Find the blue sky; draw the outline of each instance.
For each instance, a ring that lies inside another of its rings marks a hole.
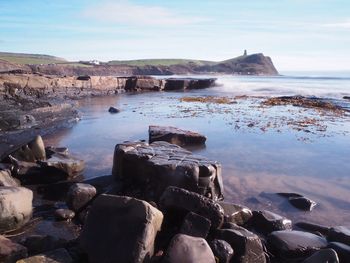
[[[187,58],[213,60],[219,61],[240,55],[245,48],[250,53],[261,52],[271,57],[279,70],[350,70],[350,0],[254,0],[246,1],[224,0],[220,1],[190,0],[165,1],[149,0],[98,1],[94,0],[0,0],[0,50],[10,52],[39,53],[55,55],[71,60],[97,59],[104,61],[115,59],[159,58]]]

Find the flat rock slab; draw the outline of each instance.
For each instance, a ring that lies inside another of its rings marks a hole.
[[[291,258],[300,258],[304,257],[309,256],[314,252],[323,248],[327,248],[327,241],[326,239],[311,233],[298,231],[291,231],[285,230],[283,231],[276,231],[271,233],[268,237],[268,244],[272,251],[276,254],[282,258],[286,259]]]
[[[196,193],[188,191],[184,189],[176,187],[170,186],[165,190],[160,199],[160,205],[161,209],[170,211],[169,210],[193,212],[210,220],[213,228],[218,228],[223,222],[224,212],[221,206],[216,202],[210,199]]]
[[[216,78],[197,79],[193,78],[169,78],[165,80],[164,86],[164,90],[178,90],[195,89],[199,89],[208,88],[215,85]]]
[[[195,263],[193,262],[200,263],[216,263],[214,255],[209,246],[206,240],[202,238],[188,236],[188,235],[179,234],[174,236],[170,243],[162,262],[167,263]]]
[[[221,166],[218,162],[207,159],[203,157],[194,155],[190,152],[176,145],[165,142],[154,142],[150,144],[142,142],[132,142],[128,143],[119,144],[115,147],[113,167],[113,174],[117,179],[121,179],[124,183],[126,187],[131,187],[141,192],[140,199],[153,200],[158,200],[161,195],[168,186],[177,186],[203,195],[214,200],[223,199],[223,184],[221,174]]]
[[[262,243],[259,237],[255,234],[247,230],[242,227],[237,226],[235,229],[220,229],[216,231],[216,238],[224,240],[230,244],[234,251],[234,256],[233,258],[234,262],[251,263],[249,262],[261,263],[265,263],[266,261]]]
[[[23,258],[27,257],[27,248],[21,245],[16,243],[5,237],[0,235],[0,262],[6,263],[10,263],[15,262],[20,259]]]
[[[128,197],[108,195],[103,194],[95,199],[88,215],[80,237],[80,242],[81,246],[87,254],[90,263],[129,262],[143,262],[149,260],[153,255],[155,238],[162,225],[163,215],[160,211],[152,206],[147,202]]]
[[[261,211],[254,211],[253,213],[253,217],[251,221],[253,225],[254,229],[261,233],[267,234],[273,232],[273,231],[284,230],[291,230],[292,228],[292,221],[284,217],[269,211],[263,210]]]
[[[188,145],[204,144],[206,140],[206,137],[196,132],[185,130],[170,126],[149,126],[149,142],[151,143],[155,141],[164,141],[181,146]]]
[[[5,233],[3,232],[14,230],[19,228],[25,224],[29,221],[32,215],[32,208],[33,192],[27,188],[21,187],[0,187],[0,233]]]
[[[67,250],[63,248],[62,248],[47,252],[17,261],[17,263],[73,263],[73,260]]]

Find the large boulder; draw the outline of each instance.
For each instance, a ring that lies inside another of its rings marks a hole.
[[[221,206],[216,202],[210,199],[196,193],[192,192],[176,187],[170,186],[165,190],[160,199],[160,206],[163,210],[167,211],[171,210],[180,211],[193,212],[206,218],[210,220],[213,228],[219,228],[223,222],[224,212]]]
[[[172,239],[163,259],[163,263],[179,263],[177,262],[186,263],[216,263],[215,258],[213,253],[206,240],[202,238],[197,237],[193,237],[186,235],[182,234],[178,234]]]
[[[155,141],[164,141],[181,146],[185,145],[204,144],[206,140],[206,137],[196,132],[189,131],[170,126],[149,126],[149,142],[151,143]]]
[[[222,201],[219,202],[220,206],[224,209],[224,214],[225,216],[224,221],[226,222],[233,223],[239,225],[243,225],[245,224],[252,218],[253,214],[251,210],[247,207],[240,205]]]
[[[350,262],[350,246],[347,245],[339,242],[330,242],[328,246],[328,248],[330,248],[336,251],[337,254],[341,263]]]
[[[139,142],[137,143],[127,143],[119,144],[115,147],[113,169],[113,174],[116,178],[121,179],[126,187],[132,188],[137,190],[137,192],[141,192],[140,198],[148,200],[157,200],[168,186],[177,186],[203,195],[214,200],[223,199],[223,186],[221,174],[221,166],[218,162],[209,160],[203,157],[192,155],[192,153],[176,145],[165,142],[154,142],[150,144]]]
[[[96,194],[96,188],[93,186],[88,184],[80,183],[76,183],[71,186],[68,192],[67,197],[67,206],[72,210],[76,212],[77,212],[84,208],[87,204]]]
[[[80,237],[80,242],[81,246],[88,255],[89,262],[93,263],[116,262],[148,262],[154,253],[154,244],[155,238],[162,225],[163,215],[160,211],[148,203],[134,198],[102,194],[95,199],[88,215]]]
[[[27,257],[27,251],[26,247],[16,243],[5,237],[0,235],[0,262],[5,263],[11,263],[15,262],[20,259],[23,258]]]
[[[253,219],[252,217],[251,222],[253,225],[254,229],[262,233],[266,234],[270,233],[274,231],[283,230],[291,230],[292,228],[292,221],[284,217],[274,213],[266,210],[261,210],[263,211],[254,211],[253,214]]]
[[[219,239],[224,240],[230,244],[234,251],[234,256],[233,258],[234,262],[248,263],[252,262],[259,263],[265,263],[266,261],[262,243],[259,237],[255,234],[251,232],[240,226],[236,226],[235,228],[225,229],[218,229],[216,232],[216,238]]]
[[[11,176],[11,171],[6,169],[7,170],[0,170],[0,186],[16,186],[14,187],[20,186],[20,182],[18,180]]]
[[[350,246],[350,229],[344,226],[338,226],[330,229],[328,236],[328,239],[329,241],[340,242]]]
[[[0,233],[16,229],[22,226],[29,221],[32,215],[32,208],[33,192],[27,188],[21,187],[0,187]]]
[[[285,260],[290,259],[301,258],[309,256],[314,252],[323,248],[327,248],[327,240],[324,238],[311,233],[298,231],[292,231],[284,230],[282,231],[276,231],[271,233],[268,237],[267,241],[271,251],[279,257]]]

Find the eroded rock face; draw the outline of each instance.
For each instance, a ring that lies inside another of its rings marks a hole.
[[[220,205],[224,210],[225,219],[224,217],[225,222],[233,223],[239,225],[243,225],[246,223],[252,218],[253,214],[251,210],[247,207],[240,205],[221,201],[222,202],[219,202]]]
[[[93,263],[116,262],[148,262],[154,252],[154,244],[155,238],[162,225],[163,215],[160,211],[152,206],[147,202],[128,197],[101,194],[93,203],[88,215],[87,219],[80,237],[80,243],[85,252],[88,254],[89,262]]]
[[[179,235],[174,236],[170,243],[162,262],[167,263],[176,263],[180,262],[185,263],[194,263],[192,262],[201,263],[216,263],[214,255],[205,239],[196,237],[192,237],[187,235],[181,234],[177,234]]]
[[[66,249],[62,248],[47,252],[17,261],[17,263],[73,263],[73,260]]]
[[[68,192],[67,197],[67,204],[69,208],[76,212],[81,210],[96,194],[96,188],[93,186],[88,184],[80,183],[76,183],[71,186]]]
[[[214,238],[209,244],[213,252],[215,257],[218,258],[220,263],[229,263],[232,258],[234,254],[234,251],[229,243],[223,240],[215,239]]]
[[[220,229],[216,231],[216,238],[224,240],[230,244],[234,251],[234,262],[250,263],[251,262],[261,263],[265,263],[266,261],[262,243],[259,237],[253,233],[241,227],[237,226],[236,229]]]
[[[291,230],[292,228],[292,221],[284,217],[269,211],[264,210],[262,211],[254,211],[253,213],[253,217],[251,221],[253,225],[254,229],[255,229],[260,232],[265,234],[280,230]]]
[[[18,260],[27,256],[27,249],[23,246],[12,241],[11,240],[0,235],[0,262],[6,263],[10,263],[15,262]]]
[[[350,246],[350,229],[346,227],[342,226],[338,226],[330,229],[329,233],[328,238],[329,241],[340,242]]]
[[[16,229],[22,226],[29,221],[32,215],[32,208],[33,192],[27,188],[21,187],[0,187],[0,233]]]
[[[327,248],[327,243],[326,239],[311,233],[304,232],[298,231],[290,231],[287,230],[283,231],[276,231],[271,233],[268,237],[268,244],[272,251],[281,258],[286,259],[297,258],[301,258],[309,256],[314,252],[323,248]]]
[[[10,170],[0,170],[0,186],[13,186],[15,187],[20,186],[20,182],[16,179],[11,176],[11,174]]]
[[[199,194],[192,192],[177,187],[169,186],[164,192],[161,197],[159,202],[161,209],[168,210],[177,210],[197,213],[197,214],[202,216],[210,220],[213,228],[219,227],[223,222],[224,212],[221,206],[216,202]]]
[[[311,256],[304,260],[302,263],[339,263],[339,259],[337,253],[332,249],[323,249],[316,252]]]
[[[164,141],[181,146],[188,145],[200,144],[204,144],[206,140],[205,136],[195,132],[180,129],[175,127],[167,126],[149,126],[149,142],[151,143],[155,141]]]
[[[115,147],[113,167],[113,175],[117,178],[123,180],[126,187],[130,186],[142,193],[142,199],[151,200],[157,200],[168,186],[177,186],[203,195],[214,200],[223,199],[223,185],[221,175],[221,166],[218,162],[209,160],[200,156],[192,155],[192,153],[176,145],[170,144],[166,142],[154,142],[150,144],[139,142],[137,143],[127,143],[119,144]]]

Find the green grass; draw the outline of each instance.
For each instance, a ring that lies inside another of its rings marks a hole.
[[[118,65],[139,66],[144,66],[148,65],[153,66],[170,66],[174,65],[195,64],[199,66],[202,65],[206,65],[212,63],[214,64],[215,62],[206,61],[200,60],[180,59],[143,59],[141,60],[116,60],[108,62],[109,65]]]
[[[11,63],[22,64],[43,64],[60,63],[65,62],[65,60],[61,58],[56,57],[47,55],[35,54],[28,54],[14,53],[0,52],[0,59],[7,61]]]

